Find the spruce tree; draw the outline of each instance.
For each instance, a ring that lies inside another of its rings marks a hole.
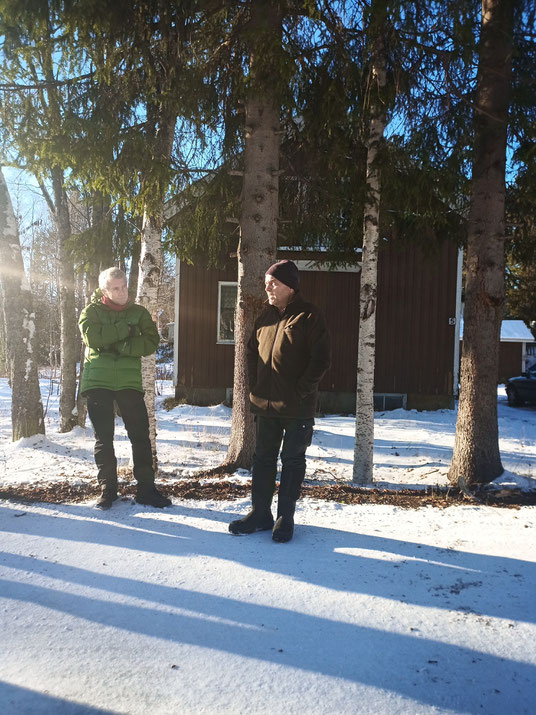
[[[500,331],[504,308],[505,234],[505,178],[508,119],[512,82],[513,6],[510,0],[484,0],[482,6],[482,24],[479,48],[479,61],[474,113],[474,151],[466,265],[464,325],[464,336],[461,366],[461,383],[454,451],[449,473],[449,481],[463,486],[491,482],[503,472],[499,450],[497,414],[497,387]]]
[[[0,114],[4,161],[18,166],[34,174],[40,186],[54,221],[59,239],[61,350],[60,431],[69,431],[77,423],[76,406],[76,324],[74,286],[74,268],[70,247],[71,229],[65,172],[68,167],[67,157],[71,133],[69,127],[72,110],[78,95],[78,84],[69,80],[59,80],[58,76],[77,66],[76,59],[69,60],[65,54],[66,38],[59,31],[61,21],[53,3],[44,2],[31,7],[7,0],[3,5],[0,20],[0,32],[4,37],[2,75],[4,86]]]

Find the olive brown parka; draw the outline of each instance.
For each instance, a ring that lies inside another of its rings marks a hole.
[[[330,365],[330,352],[329,335],[323,315],[317,307],[303,299],[299,291],[281,314],[275,306],[268,305],[256,321],[248,346],[248,368],[251,408],[253,413],[285,417],[310,418],[315,416],[319,383]]]

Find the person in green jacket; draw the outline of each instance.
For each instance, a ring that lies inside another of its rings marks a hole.
[[[251,408],[256,420],[256,443],[252,472],[252,508],[246,516],[230,523],[229,531],[234,534],[248,534],[260,530],[272,529],[272,540],[287,543],[293,536],[295,507],[306,471],[306,450],[311,444],[319,383],[330,364],[329,336],[323,315],[317,307],[303,299],[299,290],[299,270],[292,261],[284,260],[276,263],[267,270],[265,280],[268,305],[256,321],[248,346],[248,369]],[[277,473],[277,461],[282,444],[281,459],[282,465],[275,526],[271,508]]]
[[[113,445],[115,420],[114,401],[118,406],[132,446],[134,476],[137,481],[136,502],[162,508],[171,505],[171,501],[155,488],[153,463],[147,411],[143,395],[140,357],[150,355],[156,351],[160,338],[156,325],[145,308],[129,300],[126,276],[122,270],[112,266],[99,274],[99,287],[94,293],[89,304],[82,312],[79,321],[80,330],[87,348],[82,377],[81,392],[87,399],[88,414],[94,428],[96,440],[94,454],[98,472],[97,478],[102,491],[95,507],[107,510],[117,498],[117,461]]]

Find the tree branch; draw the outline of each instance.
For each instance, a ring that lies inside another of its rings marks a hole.
[[[47,189],[42,181],[38,180],[39,187],[48,206],[50,210],[52,215],[55,216],[56,212],[56,208],[52,199]]]
[[[78,82],[84,81],[93,78],[95,73],[93,72],[78,77],[62,80],[47,81],[45,80],[37,82],[33,84],[1,83],[0,86],[0,90],[5,91],[16,91],[35,90],[72,85]]]

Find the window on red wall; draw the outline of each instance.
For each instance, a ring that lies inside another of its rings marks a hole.
[[[234,344],[234,323],[237,294],[237,282],[218,281],[218,305],[217,338],[217,343],[230,344]]]

